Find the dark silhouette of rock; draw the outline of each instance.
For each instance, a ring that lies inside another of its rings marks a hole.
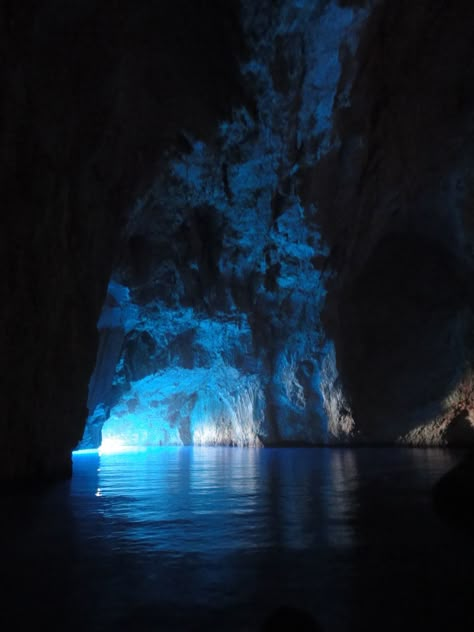
[[[459,464],[442,477],[435,487],[433,493],[433,500],[435,509],[440,516],[449,523],[458,527],[471,531],[474,527],[474,453],[471,452],[461,460]]]
[[[94,368],[98,343],[97,325],[115,259],[124,239],[122,232],[128,214],[168,150],[179,144],[182,130],[207,138],[213,135],[217,119],[229,116],[234,105],[242,101],[238,64],[241,49],[238,4],[234,1],[206,8],[206,2],[172,1],[114,2],[113,7],[83,0],[70,5],[54,1],[46,5],[28,0],[22,3],[4,2],[0,8],[2,115],[0,125],[0,184],[2,200],[2,223],[0,247],[6,290],[0,310],[2,360],[0,442],[6,452],[0,462],[0,480],[66,478],[71,472],[71,452],[83,435],[89,379]]]

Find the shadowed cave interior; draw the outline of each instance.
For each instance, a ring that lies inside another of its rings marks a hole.
[[[230,3],[211,9],[202,3],[118,3],[115,12],[85,1],[69,12],[52,3],[46,7],[6,5],[2,18],[5,45],[3,175],[7,207],[4,247],[10,301],[4,305],[6,363],[2,433],[10,451],[1,465],[4,479],[55,478],[69,472],[71,449],[100,446],[103,426],[106,437],[125,444],[320,445],[346,444],[469,445],[474,437],[472,410],[472,98],[470,13],[462,2],[448,9],[443,3],[291,3]]]
[[[0,478],[9,490],[65,481],[72,475],[72,451],[101,448],[103,453],[125,447],[221,448],[293,448],[441,448],[462,458],[474,445],[473,337],[474,195],[474,15],[469,1],[293,0],[166,1],[45,3],[5,1],[0,8],[0,49],[2,53],[1,176],[4,209],[0,248],[7,289],[2,306],[2,398]],[[455,530],[470,525],[474,502],[471,457],[464,460],[436,485],[433,507]],[[432,487],[451,457],[427,464]],[[266,456],[260,472],[289,472]]]
[[[285,2],[259,9],[243,2],[240,13],[241,66],[234,79],[248,103],[235,99],[230,117],[216,121],[214,131],[198,138],[191,129],[182,131],[128,215],[99,326],[99,350],[89,390],[89,416],[81,448],[105,445],[339,445],[343,444],[466,445],[472,442],[474,430],[471,406],[471,335],[472,321],[469,168],[460,166],[471,150],[461,128],[470,93],[464,68],[456,81],[440,67],[434,78],[425,67],[457,60],[466,52],[459,40],[450,42],[457,50],[433,51],[411,24],[421,17],[418,9],[397,12],[390,3],[364,7],[325,3],[297,7]],[[453,12],[442,28],[435,14],[421,22],[430,37],[461,26]],[[451,139],[459,133],[458,150],[448,157],[439,134]],[[386,28],[403,31],[403,45],[379,35]],[[429,150],[426,146],[430,125],[434,131]]]

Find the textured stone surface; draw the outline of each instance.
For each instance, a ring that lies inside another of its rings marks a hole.
[[[455,428],[449,431],[450,421],[459,417],[459,402],[464,400],[468,418],[472,407],[472,278],[473,262],[472,203],[473,118],[474,96],[471,65],[462,62],[473,56],[471,32],[474,18],[468,4],[460,1],[448,6],[440,2],[400,3],[379,3],[370,16],[358,52],[359,65],[350,95],[350,106],[338,116],[338,133],[343,141],[338,151],[328,155],[326,165],[312,183],[312,190],[319,201],[332,254],[333,275],[325,322],[335,340],[338,365],[362,437],[422,443],[440,443],[455,439]],[[463,439],[472,441],[472,423],[467,422]]]
[[[0,13],[2,67],[1,168],[4,225],[0,235],[8,298],[2,305],[2,417],[0,440],[7,454],[0,464],[0,478],[53,477],[67,473],[89,409],[85,445],[97,445],[105,418],[151,424],[151,440],[196,441],[254,444],[262,442],[345,442],[468,443],[473,441],[472,363],[474,134],[473,12],[468,0],[374,1],[287,0],[237,3],[155,2],[100,4],[86,0],[67,7],[62,3],[3,3]],[[111,276],[107,308],[97,326]]]
[[[472,261],[472,140],[470,136],[472,96],[470,73],[459,60],[469,58],[471,21],[462,3],[453,11],[432,3],[353,3],[242,3],[242,23],[249,56],[242,70],[247,91],[255,95],[256,111],[240,108],[221,126],[213,145],[188,137],[188,151],[170,155],[169,164],[137,205],[127,227],[130,247],[115,270],[116,279],[130,288],[138,319],[133,336],[137,346],[146,333],[153,351],[145,351],[136,373],[137,355],[124,346],[118,369],[129,377],[118,390],[106,436],[128,442],[142,441],[122,427],[158,426],[177,418],[170,412],[123,408],[131,397],[147,403],[150,387],[183,398],[191,415],[180,415],[177,422],[185,441],[195,441],[192,427],[193,409],[209,427],[208,441],[241,444],[249,441],[212,400],[246,393],[247,380],[258,386],[263,418],[247,406],[251,442],[461,444],[473,442],[471,361],[472,301],[471,281]],[[200,384],[203,367],[211,373],[196,393],[207,392],[207,405],[188,399],[189,383]],[[234,384],[213,377],[222,371],[235,375]],[[228,338],[229,323],[239,332]],[[214,333],[204,339],[203,327]],[[179,340],[186,340],[186,355]]]
[[[81,437],[87,413],[87,390],[98,346],[97,324],[120,239],[120,230],[136,197],[154,173],[166,147],[180,142],[179,132],[183,126],[206,136],[210,134],[217,118],[227,116],[240,89],[235,70],[239,44],[238,23],[233,2],[206,12],[203,2],[130,2],[120,0],[112,5],[84,0],[72,3],[4,2],[0,8],[0,38],[2,94],[0,164],[2,203],[1,256],[8,293],[1,306],[2,364],[2,419],[0,423],[0,443],[5,451],[0,463],[0,479],[59,477],[70,471],[70,453]]]
[[[242,4],[242,22],[248,57],[242,69],[245,90],[255,95],[255,109],[239,107],[230,119],[221,121],[212,145],[188,134],[188,151],[174,152],[152,187],[136,204],[126,228],[128,243],[114,273],[114,279],[130,289],[130,303],[137,313],[137,322],[124,345],[114,381],[122,387],[115,390],[116,400],[103,437],[128,443],[182,441],[253,445],[284,442],[313,443],[348,441],[355,426],[339,385],[333,346],[324,335],[320,318],[325,296],[323,268],[328,252],[319,229],[318,211],[314,204],[302,205],[298,172],[315,164],[333,146],[331,113],[341,77],[340,48],[350,47],[367,14],[327,2],[304,5],[247,2]]]

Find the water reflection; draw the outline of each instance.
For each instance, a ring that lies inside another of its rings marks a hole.
[[[357,478],[356,460],[351,452],[325,449],[317,450],[267,450],[232,448],[164,448],[128,453],[76,458],[72,492],[74,496],[94,495],[89,508],[106,519],[110,537],[117,535],[147,549],[186,552],[227,552],[277,546],[289,549],[303,549],[313,546],[349,546],[352,542],[350,517],[353,513]]]
[[[328,501],[326,505],[328,530],[327,534],[328,542],[333,546],[342,548],[354,546],[354,518],[357,508],[357,496],[359,477],[357,460],[354,451],[348,450],[336,450],[331,456],[329,463],[328,481],[329,489],[327,496]]]
[[[423,616],[424,627],[455,622],[471,598],[468,588],[473,584],[474,553],[458,534],[441,524],[430,506],[430,487],[459,457],[443,450],[257,449],[201,448],[162,448],[134,453],[75,455],[73,480],[41,497],[4,499],[3,541],[4,545],[3,568],[13,592],[7,594],[4,615],[18,622],[17,629],[26,629],[26,617],[32,615],[46,629],[52,612],[61,629],[116,630],[258,630],[259,622],[278,605],[291,604],[314,614],[327,632],[363,629],[399,629],[409,617]],[[382,618],[390,611],[390,626]]]

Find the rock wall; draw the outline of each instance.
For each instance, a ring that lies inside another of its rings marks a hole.
[[[399,3],[384,2],[374,6],[358,50],[358,67],[350,94],[350,106],[339,112],[336,126],[342,143],[317,169],[307,196],[316,196],[324,218],[324,233],[330,243],[333,274],[325,320],[336,347],[337,362],[362,438],[386,441],[398,440],[416,444],[473,442],[472,391],[473,150],[473,67],[466,61],[472,58],[474,17],[468,3],[458,2],[448,5],[441,2]]]
[[[98,342],[96,327],[120,244],[121,230],[139,192],[148,186],[167,147],[179,144],[182,126],[206,137],[212,133],[216,119],[230,115],[232,104],[242,99],[236,55],[240,54],[238,7],[232,1],[206,11],[205,3],[184,0],[99,3],[89,0],[66,3],[55,0],[45,3],[29,0],[0,3],[0,33],[2,104],[0,118],[0,171],[2,198],[2,222],[0,250],[7,291],[1,306],[2,408],[0,443],[4,451],[0,464],[0,480],[43,479],[61,477],[71,472],[71,452],[82,436],[85,422],[88,383],[94,367]]]
[[[107,443],[218,443],[244,445],[299,443],[402,443],[421,445],[473,442],[474,432],[472,406],[472,302],[470,284],[472,265],[472,77],[465,61],[471,58],[470,19],[467,3],[448,10],[442,3],[340,2],[243,2],[241,17],[248,54],[242,69],[245,91],[255,96],[254,106],[236,108],[230,118],[221,120],[212,144],[183,129],[186,148],[168,155],[167,164],[137,202],[126,227],[127,245],[112,278],[127,289],[137,319],[125,336],[113,381],[114,397],[91,408],[91,420],[110,416],[103,430]],[[98,361],[110,352],[103,344]]]
[[[0,249],[8,292],[1,308],[2,400],[0,480],[57,478],[70,472],[70,452],[80,439],[89,412],[83,445],[98,445],[103,431],[111,439],[130,438],[130,423],[144,442],[278,443],[405,442],[412,444],[471,442],[473,435],[472,355],[473,181],[473,16],[469,1],[303,0],[209,3],[189,0],[98,3],[88,0],[72,3],[3,2],[0,11],[2,105],[0,154],[3,218]]]

